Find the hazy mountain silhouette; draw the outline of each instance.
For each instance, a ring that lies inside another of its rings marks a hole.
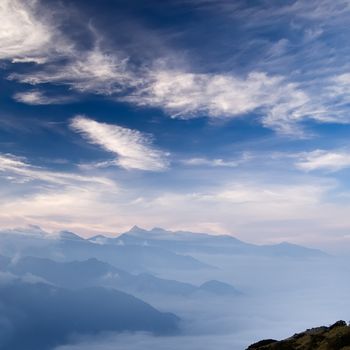
[[[0,348],[15,350],[39,350],[51,349],[56,345],[65,343],[71,334],[95,334],[102,331],[146,331],[158,334],[164,334],[177,331],[179,319],[173,314],[160,312],[148,304],[128,294],[111,289],[96,287],[74,290],[60,288],[42,283],[25,283],[17,279],[0,285],[0,303],[1,309],[0,322],[2,326],[0,333]]]
[[[0,268],[19,276],[24,276],[30,274],[37,276],[55,285],[67,288],[80,288],[94,286],[100,286],[111,287],[137,295],[148,294],[161,294],[166,296],[177,295],[181,296],[190,295],[198,291],[221,295],[238,295],[240,294],[232,285],[217,281],[209,281],[198,287],[192,284],[159,278],[147,273],[143,273],[135,275],[114,267],[107,263],[101,262],[94,258],[83,261],[63,262],[57,262],[46,258],[28,257],[19,258],[14,262],[7,258],[0,256]]]
[[[328,255],[319,250],[285,242],[272,245],[257,245],[244,242],[229,235],[212,235],[204,233],[197,233],[182,231],[168,231],[161,228],[155,228],[147,230],[134,226],[132,229],[114,238],[107,237],[100,235],[85,239],[72,232],[61,231],[56,239],[49,238],[37,229],[32,234],[25,234],[25,230],[8,233],[4,232],[0,233],[1,254],[11,256],[20,253],[26,256],[54,257],[69,260],[82,260],[94,257],[100,260],[108,262],[122,269],[126,269],[140,272],[155,269],[159,267],[175,269],[193,269],[208,268],[209,266],[186,254],[201,253],[237,255],[272,256],[276,257],[280,256],[304,258],[313,257],[324,257]]]
[[[236,295],[240,295],[241,293],[235,288],[231,285],[220,281],[215,280],[211,280],[202,284],[199,288],[200,291],[214,294],[224,296]]]
[[[305,247],[285,242],[273,245],[261,245],[249,244],[229,235],[211,235],[204,233],[197,233],[182,231],[168,231],[161,228],[154,228],[151,230],[146,230],[135,226],[130,230],[115,239],[116,244],[133,245],[146,245],[152,247],[159,247],[179,253],[200,253],[223,254],[235,254],[277,256],[300,257],[317,257],[326,256],[327,254],[319,250]],[[113,243],[110,239],[106,243]]]
[[[112,244],[99,244],[83,238],[71,232],[63,231],[56,237],[50,237],[39,235],[26,234],[22,232],[2,232],[0,235],[0,253],[7,256],[13,256],[17,255],[42,257],[65,261],[80,260],[86,260],[93,257],[111,264],[122,269],[135,272],[146,272],[159,269],[196,269],[208,268],[209,266],[190,256],[182,255],[162,247],[148,246],[142,244],[138,245],[126,245],[120,244],[116,241]]]

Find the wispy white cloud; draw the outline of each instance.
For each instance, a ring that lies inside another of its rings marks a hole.
[[[205,199],[219,201],[225,201],[233,203],[255,203],[275,205],[281,205],[285,204],[290,205],[311,204],[319,202],[322,197],[330,188],[326,186],[312,185],[308,184],[304,185],[292,185],[288,186],[284,185],[272,185],[258,186],[242,183],[244,184],[232,185],[231,188],[224,189],[213,195],[210,195]]]
[[[52,38],[51,31],[45,23],[38,21],[35,15],[37,1],[33,0],[26,1],[26,2],[18,0],[2,0],[0,6],[0,59],[22,58],[32,56],[41,55],[43,51],[46,51],[46,47]]]
[[[9,180],[17,183],[21,183],[36,180],[57,185],[69,185],[87,183],[97,183],[103,185],[114,186],[114,182],[106,178],[102,177],[87,176],[75,173],[51,171],[41,167],[31,165],[24,159],[8,154],[0,154],[0,173]]]
[[[141,89],[139,85],[131,95],[125,96],[124,100],[143,106],[159,107],[172,117],[186,119],[201,117],[207,117],[215,119],[230,119],[242,117],[253,114],[260,117],[261,124],[282,134],[300,137],[308,136],[302,125],[305,121],[311,120],[321,123],[350,123],[347,111],[347,105],[350,100],[350,74],[345,74],[328,77],[321,80],[324,85],[312,90],[305,88],[305,84],[288,81],[285,77],[276,75],[269,75],[263,72],[251,72],[245,77],[233,75],[232,73],[208,74],[191,73],[180,70],[161,69],[148,72]]]
[[[28,56],[26,57],[21,57],[13,58],[11,62],[14,63],[28,63],[43,64],[47,62],[47,58],[45,57],[34,57]]]
[[[43,105],[58,104],[62,104],[67,103],[73,101],[72,97],[68,96],[49,96],[45,95],[45,93],[39,90],[33,90],[29,91],[21,92],[15,94],[13,97],[17,102],[19,102],[31,105]]]
[[[166,191],[153,196],[144,195],[139,197],[133,204],[135,218],[140,215],[138,223],[142,222],[144,226],[151,227],[155,221],[158,226],[165,226],[180,230],[192,230],[198,232],[231,232],[245,239],[264,242],[268,239],[273,241],[283,236],[292,241],[309,242],[315,239],[320,241],[328,235],[330,231],[341,233],[343,228],[350,227],[345,208],[349,208],[349,204],[339,204],[328,200],[328,195],[337,185],[332,181],[328,182],[313,178],[308,181],[280,184],[264,183],[258,180],[252,181],[245,181],[227,182],[221,185],[184,192]]]
[[[55,171],[32,165],[26,159],[7,154],[0,154],[0,175],[2,179],[0,189],[0,221],[2,227],[12,227],[20,225],[28,225],[39,224],[51,229],[60,229],[63,225],[73,229],[81,229],[101,231],[107,228],[101,226],[94,213],[98,212],[107,216],[113,216],[113,206],[110,201],[112,197],[115,204],[120,193],[120,186],[114,181],[107,177],[90,175],[86,175],[80,171],[70,172]]]
[[[283,3],[278,6],[272,1],[267,1],[256,6],[246,6],[246,2],[228,2],[224,0],[190,0],[190,2],[195,3],[202,9],[206,9],[219,11],[228,16],[240,16],[245,19],[248,17],[251,19],[255,19],[257,23],[247,23],[247,26],[255,26],[267,21],[278,20],[283,16],[287,16],[296,19],[304,19],[318,21],[330,21],[334,22],[334,17],[338,20],[343,20],[345,15],[350,12],[350,5],[348,0],[339,0],[335,2],[331,0],[297,0],[290,2]]]
[[[0,187],[0,219],[2,227],[37,224],[49,231],[67,228],[84,234],[102,232],[113,234],[124,231],[133,223],[149,228],[159,226],[177,230],[191,230],[199,232],[226,233],[230,232],[249,240],[263,242],[288,236],[293,240],[307,241],[310,237],[305,232],[305,228],[312,236],[317,233],[318,239],[322,241],[322,234],[327,234],[330,229],[336,230],[350,227],[348,216],[348,205],[327,202],[325,198],[332,188],[332,184],[313,181],[313,183],[275,185],[258,182],[251,183],[239,181],[188,191],[177,191],[172,189],[156,191],[131,187],[125,183],[119,190],[94,183],[88,183],[84,186],[64,186],[48,187],[25,194],[12,192],[10,197]],[[13,184],[18,190],[27,184]]]
[[[202,166],[223,167],[235,167],[241,164],[237,161],[229,161],[218,158],[214,159],[200,158],[191,158],[182,161],[183,164],[194,166]]]
[[[152,146],[150,137],[138,131],[111,124],[101,123],[83,116],[77,116],[72,119],[71,124],[72,129],[79,133],[92,144],[98,145],[107,151],[116,155],[117,157],[115,164],[126,169],[134,169],[154,171],[161,171],[166,169],[168,165],[165,153],[157,149]]]
[[[291,14],[300,17],[313,20],[329,20],[335,17],[339,19],[339,17],[350,12],[350,5],[348,0],[340,0],[336,2],[329,0],[297,0],[291,4],[287,4],[278,11],[274,11],[277,13],[284,14]]]
[[[345,73],[337,75],[334,76],[329,79],[326,90],[333,103],[336,106],[334,107],[339,106],[341,107],[350,102],[350,73],[346,72]]]
[[[10,58],[14,62],[28,62],[45,63],[23,73],[13,73],[8,78],[34,85],[48,83],[65,85],[78,92],[99,94],[138,105],[161,108],[172,117],[188,119],[198,117],[229,119],[255,114],[260,117],[261,124],[282,134],[297,136],[306,136],[301,124],[308,119],[323,123],[331,122],[350,123],[345,104],[349,99],[349,80],[346,73],[318,84],[318,88],[313,91],[302,82],[291,82],[286,76],[266,73],[268,66],[260,66],[259,72],[252,68],[250,73],[243,75],[222,71],[215,73],[196,73],[190,70],[190,62],[183,64],[173,64],[171,69],[165,65],[166,59],[143,60],[141,67],[135,68],[127,54],[114,49],[106,49],[103,38],[96,29],[87,25],[86,30],[94,38],[90,49],[82,50],[63,33],[56,22],[58,16],[51,16],[43,11],[36,1],[4,0],[1,10],[5,19],[0,25],[0,58]],[[347,13],[350,7],[345,0],[338,6],[327,0],[319,2],[296,1],[291,4],[271,8],[250,7],[234,4],[232,8],[234,13],[239,7],[239,15],[257,18],[257,26],[280,16],[290,16],[320,18],[328,11],[333,15]],[[50,100],[37,92],[15,94],[18,101],[33,104],[61,103],[61,100]],[[267,56],[276,58],[285,55],[290,43],[288,39],[281,39],[267,49]],[[313,27],[304,33],[310,39],[322,34],[323,26]],[[198,1],[202,3],[228,7],[227,2],[217,1]],[[342,96],[337,95],[340,90]]]
[[[249,113],[256,112],[262,116],[262,123],[266,126],[286,134],[301,133],[297,123],[306,118],[320,119],[318,113],[312,113],[310,97],[296,83],[290,83],[280,76],[272,76],[259,72],[250,73],[246,78],[235,76],[231,74],[198,74],[172,70],[151,71],[149,82],[145,88],[137,90],[135,94],[125,99],[139,105],[156,106],[162,108],[172,116],[186,119],[201,116],[208,116],[214,118],[235,118]]]
[[[46,83],[66,85],[77,91],[109,95],[120,91],[136,83],[138,79],[127,66],[128,56],[115,52],[107,52],[102,46],[103,39],[92,25],[86,25],[86,32],[92,34],[93,38],[92,49],[82,49],[60,29],[60,18],[68,15],[62,6],[48,7],[36,0],[25,1],[21,0],[3,0],[0,6],[0,16],[2,20],[0,24],[0,59],[9,59],[13,63],[35,63],[39,65],[25,72],[11,74],[8,78],[24,83],[35,85]]]
[[[24,159],[3,155],[0,164],[1,172],[5,179],[0,187],[0,227],[12,227],[20,225],[37,224],[50,231],[65,228],[85,234],[124,232],[133,222],[148,228],[159,226],[177,230],[191,230],[199,232],[225,233],[230,232],[244,239],[259,242],[278,240],[283,236],[292,241],[306,242],[314,244],[328,238],[330,230],[336,235],[350,228],[348,217],[349,205],[347,198],[342,198],[341,204],[329,200],[328,196],[336,187],[336,182],[313,177],[306,181],[303,174],[302,181],[293,181],[284,176],[284,184],[267,183],[261,180],[257,174],[250,175],[243,179],[220,181],[216,184],[194,186],[192,190],[181,190],[168,187],[157,189],[146,188],[141,184],[116,183],[103,176],[88,176],[75,173],[64,173],[33,166]],[[35,181],[34,187],[29,181]],[[103,169],[96,170],[103,173]]]
[[[43,7],[38,0],[2,0],[0,6],[0,59],[6,59],[10,60],[14,63],[27,63],[32,62],[38,64],[43,64],[49,59],[56,59],[58,54],[66,54],[70,52],[72,45],[58,30],[58,23],[53,20],[59,18],[59,16],[54,16],[53,12]]]
[[[268,92],[261,89],[263,85],[269,86],[274,86],[280,83],[280,79],[270,79],[264,74],[252,74],[248,76],[246,80],[223,74],[216,75],[187,73],[182,71],[168,70],[155,71],[150,73],[150,82],[143,90],[137,91],[135,96],[128,97],[130,101],[143,105],[159,106],[163,108],[173,116],[188,118],[199,115],[208,115],[214,117],[230,117],[240,115],[254,110],[262,105],[262,101],[268,97]]]
[[[311,152],[305,153],[300,154],[300,160],[296,163],[296,167],[304,171],[325,170],[325,171],[334,172],[350,167],[350,152],[338,151],[334,151],[316,150]]]
[[[181,163],[191,166],[199,166],[220,167],[236,167],[246,162],[252,158],[252,155],[248,153],[245,153],[241,156],[234,160],[215,158],[209,159],[211,158],[200,158],[202,157],[195,158],[191,158],[182,160]]]
[[[104,52],[101,48],[97,47],[89,52],[78,52],[76,51],[67,57],[68,62],[64,64],[52,64],[43,69],[23,74],[11,74],[8,78],[33,85],[48,83],[67,85],[79,92],[86,92],[107,95],[116,94],[139,81],[127,67],[127,58],[121,58],[115,53],[111,54]]]

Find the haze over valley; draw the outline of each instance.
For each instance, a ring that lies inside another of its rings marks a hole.
[[[350,87],[350,0],[0,0],[0,350],[229,350],[297,348],[301,350],[342,350],[350,345],[347,322],[350,318]]]

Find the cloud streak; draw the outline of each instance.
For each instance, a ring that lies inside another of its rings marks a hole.
[[[29,91],[17,93],[12,97],[18,102],[23,103],[31,105],[44,105],[59,104],[63,104],[74,101],[71,97],[67,96],[46,96],[42,91],[38,90],[32,90],[30,91]]]
[[[70,126],[73,130],[79,133],[90,143],[100,146],[105,150],[112,153],[117,156],[115,164],[127,170],[134,169],[152,171],[162,171],[167,169],[168,165],[165,153],[157,149],[152,146],[150,137],[144,134],[139,131],[130,129],[115,125],[98,122],[83,116],[77,116],[72,119]]]
[[[24,183],[30,181],[39,180],[48,183],[59,185],[70,185],[74,183],[98,183],[103,185],[114,186],[113,182],[105,178],[101,177],[88,176],[65,172],[51,171],[45,169],[41,167],[37,167],[30,164],[25,159],[8,154],[0,154],[0,173],[2,173],[11,181],[19,183]]]
[[[298,169],[305,171],[309,171],[322,170],[331,172],[335,172],[340,170],[345,169],[350,167],[350,152],[338,151],[334,151],[317,150],[302,154],[299,161],[295,164]]]

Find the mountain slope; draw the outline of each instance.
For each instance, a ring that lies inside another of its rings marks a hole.
[[[11,282],[0,285],[0,306],[1,310],[0,321],[2,328],[0,332],[0,348],[15,350],[41,350],[50,349],[60,344],[64,344],[72,334],[93,334],[103,331],[148,331],[157,334],[163,334],[177,331],[178,318],[174,314],[160,312],[148,304],[128,294],[114,290],[96,287],[76,290],[69,290],[41,283],[26,283],[16,278]]]
[[[8,259],[1,262],[2,258],[0,255],[0,270],[7,271],[18,276],[24,276],[30,274],[41,278],[57,286],[68,288],[79,288],[95,286],[101,286],[114,288],[138,296],[143,296],[147,294],[173,296],[183,296],[190,295],[198,291],[205,291],[212,294],[223,295],[240,295],[233,286],[217,281],[209,281],[198,287],[189,283],[180,282],[173,280],[159,278],[147,273],[136,274],[132,274],[108,264],[93,258],[84,261],[58,262],[48,259],[33,257],[24,257],[12,262]]]
[[[299,333],[287,339],[281,341],[277,341],[272,339],[263,340],[249,346],[246,350],[325,350],[350,350],[350,325],[348,325],[343,321],[339,321],[329,327],[320,327],[307,330],[305,332]]]

